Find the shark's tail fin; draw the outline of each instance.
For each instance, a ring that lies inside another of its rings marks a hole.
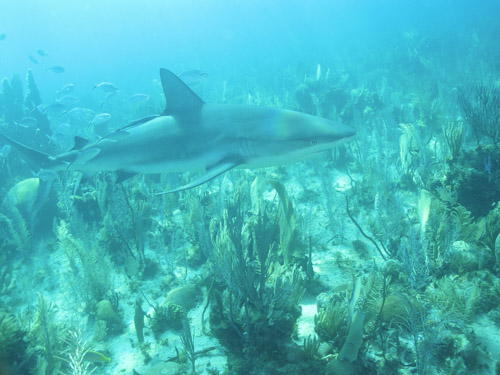
[[[33,171],[38,172],[42,170],[48,170],[55,169],[62,164],[60,163],[62,162],[54,160],[51,156],[40,151],[34,149],[21,143],[2,133],[0,133],[0,140],[2,140],[20,153],[24,159],[28,164]]]

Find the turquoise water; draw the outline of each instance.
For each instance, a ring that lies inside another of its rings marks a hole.
[[[495,1],[225,1],[62,1],[3,1],[0,5],[0,279],[0,374],[407,374],[489,374],[500,369],[500,253],[498,249],[500,184],[500,4]]]

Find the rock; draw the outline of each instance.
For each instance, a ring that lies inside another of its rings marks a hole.
[[[167,362],[165,363],[157,364],[145,371],[142,375],[179,375],[183,374],[181,366],[177,363],[173,362]]]

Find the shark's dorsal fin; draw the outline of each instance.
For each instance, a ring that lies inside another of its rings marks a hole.
[[[195,93],[176,75],[170,71],[162,68],[160,71],[161,82],[166,100],[166,107],[162,115],[165,116],[172,116],[190,114],[200,110],[205,102]]]

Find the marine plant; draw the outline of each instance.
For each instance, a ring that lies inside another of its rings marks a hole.
[[[97,303],[105,298],[111,287],[111,281],[107,270],[109,267],[109,262],[105,253],[97,246],[95,242],[86,243],[80,239],[75,237],[71,234],[69,225],[62,219],[55,229],[60,248],[63,250],[70,268],[71,272],[68,276],[71,286],[71,293],[79,297],[80,302],[85,304],[86,311],[93,311]]]
[[[274,350],[279,349],[279,344],[289,339],[294,330],[295,322],[300,315],[298,303],[303,291],[301,274],[296,266],[278,265],[286,259],[275,252],[280,247],[277,224],[267,214],[265,202],[259,199],[252,199],[254,215],[248,218],[243,217],[243,212],[238,205],[239,196],[235,196],[233,203],[224,209],[222,218],[212,220],[210,227],[211,235],[214,248],[213,263],[223,287],[222,291],[215,291],[214,295],[215,305],[211,308],[210,319],[212,331],[219,339],[233,350],[245,348],[252,350],[271,350],[268,344],[273,343]]]
[[[4,361],[8,364],[13,366],[16,365],[21,365],[21,363],[27,361],[26,354],[27,348],[27,344],[24,338],[26,334],[17,318],[13,315],[5,311],[0,311],[0,360]]]
[[[462,146],[464,132],[463,127],[463,123],[460,121],[450,121],[442,127],[443,135],[445,139],[449,149],[450,155],[449,154],[450,161],[456,161],[460,154]]]
[[[320,346],[320,342],[315,334],[312,334],[303,340],[303,347],[304,353],[307,359],[316,359],[317,353]]]
[[[347,307],[342,303],[332,299],[330,302],[318,310],[318,314],[314,316],[315,330],[322,342],[328,342],[332,345],[340,347],[342,340],[346,336],[347,330],[346,320],[347,316]]]
[[[477,143],[479,146],[481,137],[486,137],[492,144],[496,146],[500,140],[500,88],[494,84],[483,84],[474,85],[469,92],[463,90],[459,91],[458,99],[458,103],[461,109],[465,119],[473,129],[476,136]]]
[[[3,253],[11,256],[20,255],[26,255],[31,245],[31,234],[28,228],[25,220],[17,208],[13,205],[5,201],[1,206],[0,219],[0,247]]]
[[[62,358],[67,364],[67,369],[64,369],[58,373],[64,375],[91,375],[98,369],[92,362],[86,359],[90,348],[87,342],[83,339],[80,330],[70,330],[67,338],[66,343],[69,348],[66,355]]]
[[[183,326],[182,332],[180,336],[181,343],[183,347],[186,356],[191,365],[192,374],[196,374],[195,361],[196,363],[196,355],[194,343],[194,331],[192,334],[192,330],[189,321],[186,316],[182,323],[182,328]]]
[[[44,369],[42,375],[55,375],[60,370],[61,362],[59,355],[63,350],[67,330],[64,325],[56,321],[56,307],[41,294],[38,294],[38,301],[33,322],[27,336],[30,351],[40,354],[37,358],[37,368]]]
[[[7,261],[7,254],[2,254],[4,255],[0,255],[0,296],[6,296],[10,291],[14,289],[15,285],[15,278],[13,274],[13,269],[12,262]]]
[[[498,208],[490,211],[485,219],[484,229],[484,233],[481,239],[481,241],[490,251],[495,263],[497,267],[500,265],[500,255],[497,248],[496,243],[497,239],[500,234],[500,214]]]

